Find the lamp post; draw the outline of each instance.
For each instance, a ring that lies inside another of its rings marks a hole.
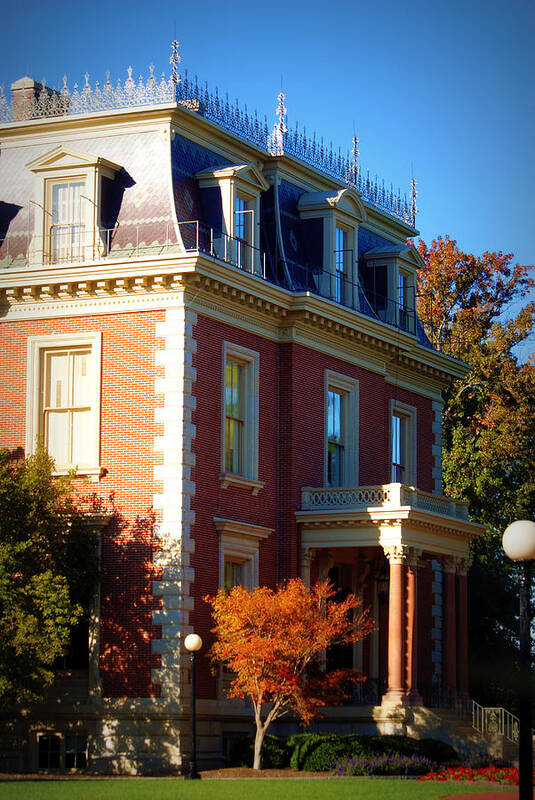
[[[196,699],[195,668],[195,664],[196,654],[202,646],[202,638],[197,634],[193,633],[186,636],[184,642],[185,648],[190,652],[191,668],[191,710],[190,717],[191,739],[191,753],[189,770],[185,775],[185,779],[200,779],[200,775],[197,770],[196,749],[196,707],[195,703]]]
[[[531,615],[530,611],[531,591],[531,563],[535,558],[535,522],[524,520],[517,520],[507,527],[503,535],[503,548],[506,554],[511,560],[521,562],[520,600],[520,646],[519,651],[521,676],[519,698],[519,718],[520,722],[519,741],[519,800],[533,800],[533,752],[531,710],[532,699],[531,692]]]

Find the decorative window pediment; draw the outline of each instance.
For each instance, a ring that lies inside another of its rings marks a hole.
[[[26,167],[35,174],[35,188],[32,203],[34,210],[34,226],[29,256],[31,264],[40,265],[90,260],[105,253],[106,234],[101,228],[101,190],[103,178],[113,179],[120,166],[100,156],[71,149],[60,145],[29,162]]]
[[[98,168],[100,172],[108,177],[113,177],[114,173],[120,170],[120,166],[110,161],[99,156],[72,149],[66,149],[62,144],[52,150],[34,159],[26,165],[29,170],[36,173],[44,171],[83,168],[81,169]]]
[[[302,219],[322,216],[335,212],[340,221],[352,224],[365,221],[367,217],[365,208],[358,193],[352,188],[345,189],[313,192],[306,192],[299,197],[298,210]]]

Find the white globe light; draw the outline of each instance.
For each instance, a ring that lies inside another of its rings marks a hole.
[[[184,644],[187,650],[191,652],[195,652],[199,650],[202,646],[202,638],[197,634],[193,633],[188,635],[187,635],[184,641]]]
[[[506,529],[503,535],[502,542],[503,548],[507,556],[512,560],[517,561],[530,560],[535,559],[535,522],[524,520],[518,520],[509,525]]]

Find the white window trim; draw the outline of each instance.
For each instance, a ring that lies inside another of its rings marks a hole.
[[[214,523],[219,535],[219,588],[224,588],[224,567],[226,558],[233,558],[247,565],[249,585],[245,587],[251,590],[259,585],[259,547],[261,542],[265,540],[273,533],[273,529],[265,527],[227,519],[214,517]]]
[[[328,486],[328,393],[330,389],[344,394],[345,405],[344,426],[344,487],[358,487],[359,481],[359,381],[339,373],[326,369],[325,374],[324,401],[324,486]]]
[[[224,340],[222,349],[221,412],[221,460],[220,487],[224,488],[235,486],[248,489],[255,495],[264,487],[264,483],[258,480],[259,422],[259,366],[260,356],[258,352]],[[236,360],[246,367],[244,377],[244,425],[243,468],[241,474],[227,473],[225,467],[225,421],[226,417],[225,394],[226,365],[228,360]]]
[[[413,406],[406,404],[392,398],[390,402],[389,443],[389,482],[392,482],[392,463],[393,459],[392,448],[392,419],[394,415],[402,417],[406,420],[407,427],[406,432],[406,478],[405,485],[416,487],[417,483],[417,409]]]
[[[55,184],[77,180],[84,182],[83,201],[83,222],[81,260],[90,260],[105,253],[106,233],[101,230],[101,197],[102,177],[114,178],[116,172],[120,170],[120,166],[101,157],[74,150],[67,150],[61,145],[33,160],[25,166],[35,174],[33,206],[35,213],[34,217],[33,236],[29,252],[30,263],[34,265],[53,265],[49,258],[48,232],[51,211],[50,204],[50,187]]]
[[[76,474],[99,477],[101,471],[100,460],[100,414],[101,352],[101,331],[85,333],[78,333],[28,337],[27,346],[26,417],[26,437],[25,446],[27,455],[35,453],[40,430],[41,402],[41,352],[55,348],[64,348],[86,346],[91,348],[91,357],[93,364],[94,381],[91,407],[94,411],[95,438],[94,449],[94,464],[85,467]],[[58,469],[54,474],[65,474],[70,470],[64,469]]]

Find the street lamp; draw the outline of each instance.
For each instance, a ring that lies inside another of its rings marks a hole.
[[[202,646],[202,638],[197,634],[193,633],[186,636],[184,642],[185,648],[190,652],[191,668],[191,711],[190,718],[191,740],[191,754],[189,770],[185,775],[185,779],[200,779],[200,775],[197,770],[196,749],[196,708],[195,703],[196,699],[195,678],[195,664],[196,654]]]
[[[531,615],[530,611],[531,593],[531,563],[535,558],[535,522],[524,520],[518,520],[509,525],[504,532],[502,542],[505,553],[511,560],[521,562],[520,598],[520,668],[521,680],[519,696],[520,705],[519,714],[520,725],[519,738],[519,800],[533,800],[533,751],[531,713]]]

